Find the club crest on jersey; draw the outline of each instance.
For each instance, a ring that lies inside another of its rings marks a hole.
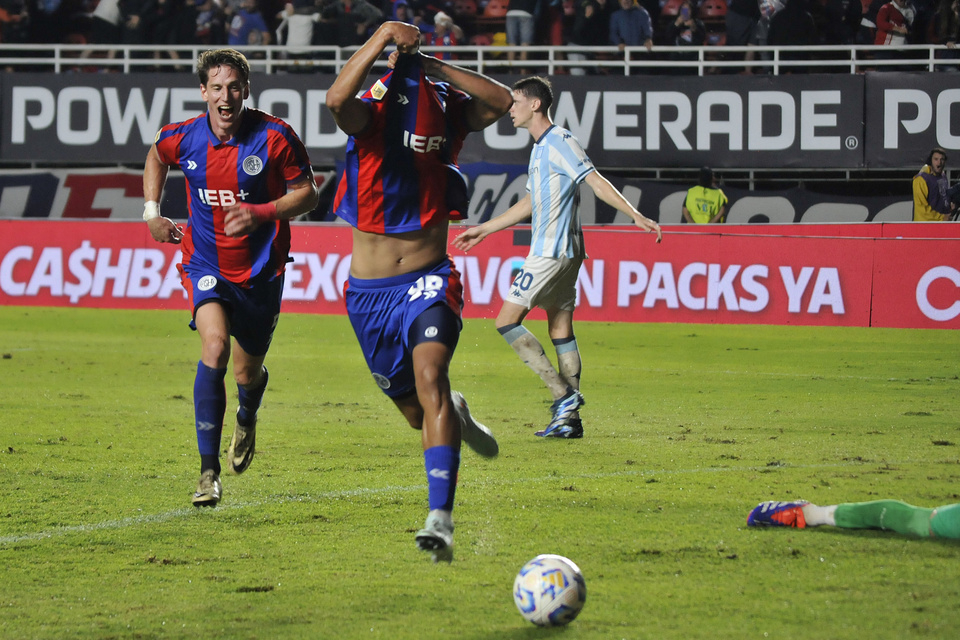
[[[387,87],[378,79],[370,90],[371,97],[376,100],[382,100],[385,95],[387,91]]]
[[[376,383],[380,388],[385,390],[390,388],[391,384],[389,378],[378,373],[372,373],[373,377]]]
[[[216,286],[217,282],[217,278],[211,275],[201,277],[197,284],[198,290],[203,291],[207,291],[212,289]]]
[[[245,158],[242,163],[242,167],[245,173],[252,176],[258,175],[263,170],[263,162],[258,156],[252,155]]]

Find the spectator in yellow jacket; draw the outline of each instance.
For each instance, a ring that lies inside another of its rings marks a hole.
[[[912,181],[913,198],[914,202],[913,211],[913,221],[945,221],[950,219],[954,206],[948,195],[949,184],[944,171],[947,160],[946,150],[936,146],[930,153],[926,163]]]

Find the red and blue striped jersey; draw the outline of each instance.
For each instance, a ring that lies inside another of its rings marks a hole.
[[[206,113],[186,121],[164,126],[157,135],[156,146],[161,163],[181,168],[185,175],[189,217],[181,245],[183,267],[195,266],[219,274],[227,280],[242,285],[261,275],[271,279],[283,273],[289,255],[290,241],[289,221],[281,220],[263,224],[245,237],[229,237],[224,234],[225,207],[243,202],[260,204],[276,200],[287,193],[288,186],[302,181],[310,176],[310,162],[303,144],[291,127],[279,118],[255,109],[246,108],[237,134],[227,142],[220,142],[210,129]]]
[[[400,55],[395,69],[383,76],[360,98],[370,106],[371,121],[361,133],[349,137],[345,165],[332,206],[336,215],[361,231],[379,234],[394,234],[422,229],[452,219],[464,219],[467,214],[466,181],[457,164],[458,154],[468,133],[465,110],[471,99],[469,95],[453,88],[449,84],[428,80],[416,55]]]

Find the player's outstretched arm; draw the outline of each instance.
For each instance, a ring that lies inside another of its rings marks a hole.
[[[147,223],[152,237],[155,241],[165,243],[179,243],[184,235],[182,229],[171,220],[159,214],[159,203],[169,168],[160,161],[155,145],[152,145],[146,157],[143,179],[143,187],[145,200],[144,219]]]
[[[326,105],[333,115],[338,127],[348,134],[354,134],[363,130],[370,118],[368,108],[357,96],[374,63],[389,45],[396,44],[400,53],[413,53],[419,49],[420,33],[418,27],[400,22],[392,21],[383,23],[361,48],[352,55],[328,90],[326,96]]]
[[[473,98],[466,112],[468,128],[473,131],[479,131],[494,123],[508,112],[513,102],[511,90],[505,85],[477,72],[457,66],[421,53],[421,60],[425,72],[433,78],[447,82],[459,90],[469,95]]]
[[[529,194],[528,194],[502,214],[480,225],[468,229],[456,237],[453,241],[454,248],[467,252],[478,244],[486,237],[491,234],[529,219],[532,213],[532,207]]]
[[[308,178],[291,186],[286,194],[277,200],[261,204],[241,203],[225,208],[224,229],[225,235],[235,237],[246,235],[264,223],[276,220],[288,220],[313,210],[319,201],[319,192],[311,169]]]
[[[593,171],[586,176],[585,180],[592,189],[597,197],[614,208],[631,217],[638,228],[657,234],[657,243],[662,242],[662,231],[659,224],[643,215],[631,204],[625,199],[621,192],[614,187],[608,180],[597,171]]]

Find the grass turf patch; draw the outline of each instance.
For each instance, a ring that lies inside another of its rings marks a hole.
[[[960,584],[952,576],[960,545],[868,531],[746,529],[746,513],[761,500],[804,498],[822,504],[892,497],[927,507],[958,501],[960,470],[960,345],[955,332],[843,328],[577,323],[586,404],[583,441],[542,440],[531,435],[549,421],[549,394],[485,320],[467,320],[450,376],[476,416],[497,434],[502,454],[492,461],[464,451],[457,497],[454,564],[434,566],[412,541],[426,514],[426,486],[419,438],[372,381],[346,318],[284,314],[267,360],[271,375],[258,430],[256,459],[244,476],[223,475],[224,499],[216,509],[196,510],[188,503],[199,473],[191,392],[200,346],[183,313],[3,307],[0,315],[0,554],[0,636],[14,638],[236,637],[241,638],[538,638],[546,635],[519,617],[510,592],[516,570],[538,553],[566,554],[585,572],[588,594],[585,610],[563,634],[565,638],[952,638],[960,621]],[[237,393],[228,375],[228,423],[221,446],[227,447]],[[543,323],[527,323],[548,344]]]

